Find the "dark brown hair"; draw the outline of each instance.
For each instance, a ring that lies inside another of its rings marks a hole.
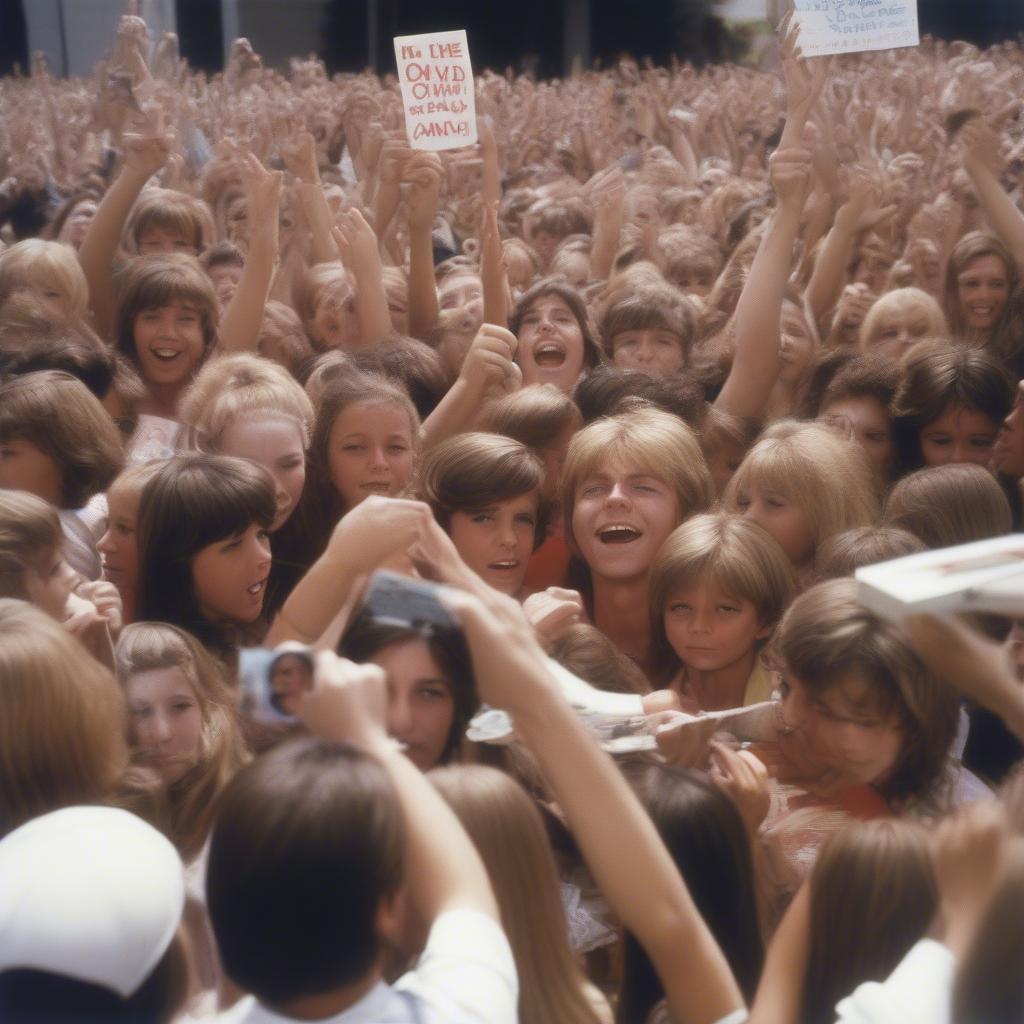
[[[509,316],[509,330],[518,337],[521,329],[523,319],[534,303],[540,299],[553,295],[562,299],[574,315],[583,338],[584,368],[591,369],[603,361],[602,350],[597,340],[585,302],[577,290],[561,278],[548,276],[534,284],[519,297]]]

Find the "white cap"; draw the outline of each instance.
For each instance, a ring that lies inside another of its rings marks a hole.
[[[126,999],[141,985],[168,949],[182,915],[185,893],[181,859],[172,844],[159,832],[129,812],[114,808],[82,806],[62,809],[31,820],[0,841],[0,972],[21,968],[42,970],[111,989]]]

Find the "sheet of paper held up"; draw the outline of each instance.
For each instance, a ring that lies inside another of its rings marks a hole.
[[[435,151],[465,147],[477,142],[474,79],[465,30],[454,31],[395,37],[394,42],[397,68],[404,106],[407,135],[411,148]]]
[[[799,47],[805,57],[915,46],[919,44],[917,0],[794,0],[794,18],[800,25]]]

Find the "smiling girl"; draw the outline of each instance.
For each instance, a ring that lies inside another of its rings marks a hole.
[[[658,554],[651,571],[649,583],[652,643],[656,664],[655,680],[676,691],[684,699],[684,710],[720,710],[770,700],[772,686],[769,673],[757,656],[796,591],[793,567],[776,541],[756,523],[730,513],[712,513],[692,517],[672,533]]]
[[[124,629],[116,649],[116,672],[124,689],[129,715],[129,740],[139,760],[155,768],[163,784],[169,814],[164,828],[187,864],[199,854],[211,826],[217,796],[236,771],[249,759],[236,722],[233,702],[217,664],[193,637],[181,629],[163,623],[141,622]]]
[[[959,340],[982,345],[994,353],[1005,356],[1015,353],[1019,345],[1018,339],[1011,338],[1010,299],[1019,286],[1019,277],[1014,259],[1000,240],[992,235],[977,230],[966,235],[958,241],[950,254],[947,266],[944,295],[947,315],[953,337]]]
[[[143,489],[139,512],[139,579],[137,610],[141,619],[168,622],[190,632],[210,651],[232,665],[242,630],[260,621],[272,558],[267,533],[277,512],[272,479],[264,468],[245,460],[225,456],[193,455],[169,460]]]

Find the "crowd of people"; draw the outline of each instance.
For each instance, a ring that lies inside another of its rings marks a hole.
[[[328,75],[313,58],[273,71],[240,39],[223,74],[199,75],[129,14],[92,80],[52,78],[43,61],[0,83],[0,1013],[3,1021],[450,1022],[501,1024],[799,1024],[1024,1021],[1024,769],[1019,627],[1003,618],[885,620],[858,603],[855,569],[910,554],[1013,533],[1022,523],[1024,328],[1024,54],[1018,42],[987,49],[926,39],[916,48],[804,60],[794,26],[779,28],[779,72],[620,63],[547,82],[486,71],[477,75],[478,144],[438,153],[410,148],[395,76]],[[581,705],[616,708],[612,736]]]

